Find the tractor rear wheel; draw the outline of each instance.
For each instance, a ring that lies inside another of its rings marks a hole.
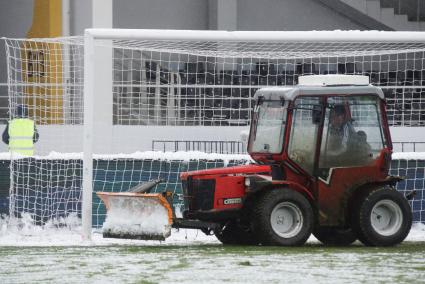
[[[406,237],[411,229],[412,221],[412,212],[409,204],[405,197],[399,192],[394,189],[383,187],[373,190],[366,194],[360,199],[356,210],[354,211],[352,223],[357,236],[362,243],[368,246],[392,246],[401,243]]]
[[[218,240],[225,245],[257,245],[258,243],[256,238],[249,229],[250,228],[245,228],[240,225],[234,221],[230,221],[221,229],[217,229],[213,231]]]
[[[256,235],[259,241],[263,245],[296,246],[304,244],[311,234],[314,221],[314,214],[310,203],[303,195],[295,191],[285,188],[280,188],[265,193],[257,202],[254,206],[252,222],[252,230]]]
[[[325,245],[336,246],[347,246],[351,244],[357,240],[357,238],[352,229],[344,229],[328,227],[319,227],[314,229],[313,234],[317,239]]]

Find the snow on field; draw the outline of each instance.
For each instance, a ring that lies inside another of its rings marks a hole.
[[[42,227],[38,226],[33,226],[30,218],[23,218],[19,224],[11,222],[6,218],[0,219],[0,246],[93,246],[116,245],[156,246],[161,245],[186,245],[215,244],[219,243],[214,236],[208,236],[198,230],[172,229],[171,236],[164,241],[154,241],[132,240],[105,238],[102,237],[101,229],[93,229],[92,240],[86,240],[82,239],[80,219],[71,217],[66,220],[67,227],[57,228],[54,223],[49,223]],[[419,223],[414,224],[410,233],[405,241],[416,242],[425,242],[425,224]],[[312,235],[307,242],[318,242]]]
[[[26,216],[17,223],[5,217],[0,219],[0,247],[3,246],[93,246],[116,245],[143,245],[150,246],[155,245],[200,244],[219,243],[214,236],[207,236],[199,230],[187,230],[183,229],[179,230],[173,229],[171,236],[164,241],[154,241],[132,240],[105,238],[102,237],[101,229],[93,229],[92,240],[84,240],[81,234],[81,223],[79,219],[71,217],[66,220],[67,226],[58,228],[54,223],[48,223],[43,226],[36,226],[32,225],[32,221],[29,217]]]
[[[425,224],[415,224],[405,242],[400,246],[388,248],[370,248],[358,244],[348,247],[338,248],[322,247],[314,237],[310,238],[307,245],[298,248],[254,247],[222,246],[214,236],[208,236],[197,230],[173,230],[171,236],[163,242],[113,239],[103,239],[99,229],[92,233],[92,240],[83,240],[80,234],[81,228],[78,218],[68,218],[67,227],[57,228],[54,223],[46,224],[43,228],[32,226],[29,217],[15,225],[4,218],[0,220],[0,260],[0,275],[1,283],[179,283],[312,283],[413,283],[425,278]]]
[[[196,230],[187,230],[173,231],[172,235],[165,242],[153,241],[130,241],[110,239],[102,239],[101,233],[93,233],[93,241],[83,241],[78,233],[78,227],[71,229],[59,229],[47,228],[43,231],[28,227],[20,232],[2,229],[0,239],[0,259],[4,259],[0,266],[0,278],[2,283],[220,283],[390,283],[418,283],[425,279],[425,244],[425,225],[419,224],[414,227],[406,242],[399,246],[388,248],[375,248],[365,247],[358,244],[348,247],[323,247],[312,237],[306,246],[289,248],[265,247],[225,246],[220,245],[213,236],[207,236]]]

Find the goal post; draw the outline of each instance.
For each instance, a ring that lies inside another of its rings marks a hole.
[[[86,32],[84,38],[84,117],[84,123],[83,154],[83,182],[82,186],[83,190],[82,199],[82,234],[84,239],[91,240],[92,222],[92,208],[93,178],[93,139],[94,113],[93,104],[94,106],[95,82],[95,57],[94,59],[95,54],[94,37],[88,32]]]
[[[180,141],[239,141],[239,133],[249,128],[254,93],[258,88],[270,86],[291,86],[297,84],[298,76],[318,74],[352,74],[369,76],[371,83],[382,88],[387,99],[387,115],[391,126],[413,129],[425,126],[425,32],[335,31],[216,31],[88,29],[83,37],[44,39],[6,39],[11,120],[15,115],[14,108],[22,103],[34,109],[30,113],[40,131],[40,140],[36,145],[36,157],[29,159],[11,157],[11,204],[16,204],[12,213],[33,212],[41,219],[77,213],[82,219],[84,237],[89,239],[92,227],[98,227],[103,213],[93,194],[96,190],[126,191],[132,186],[149,179],[162,178],[167,182],[156,190],[169,189],[179,194],[178,174],[183,171],[225,165],[223,156],[186,155],[190,159],[174,154],[159,157],[154,153],[140,153],[151,149],[152,140]],[[232,157],[232,164],[246,163],[247,156]],[[74,192],[72,203],[67,201],[66,192]],[[59,197],[40,200],[44,193]],[[62,213],[42,213],[47,209],[55,212],[60,209]],[[420,217],[424,210],[419,208]]]

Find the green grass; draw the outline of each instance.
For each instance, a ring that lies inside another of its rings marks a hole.
[[[209,245],[191,245],[124,246],[68,247],[0,247],[0,258],[8,260],[0,266],[0,278],[3,283],[42,283],[50,281],[56,282],[62,279],[72,283],[88,281],[97,282],[142,283],[175,282],[242,282],[251,283],[258,282],[279,283],[284,275],[285,282],[304,282],[327,283],[351,282],[374,283],[378,282],[399,283],[413,283],[425,280],[425,242],[405,242],[396,247],[372,248],[357,244],[347,247],[327,247],[314,243],[299,247],[260,247]]]

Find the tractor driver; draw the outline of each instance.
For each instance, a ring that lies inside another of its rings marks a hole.
[[[326,151],[323,155],[321,167],[328,169],[334,167],[358,166],[368,164],[371,160],[371,148],[367,141],[367,136],[365,132],[361,130],[356,132],[352,124],[352,120],[348,114],[347,106],[341,105],[335,105],[333,109],[330,111],[329,128]]]
[[[345,153],[349,147],[349,144],[355,134],[355,131],[352,125],[351,120],[348,115],[346,109],[344,105],[336,105],[333,109],[330,114],[329,140],[329,150],[333,156],[339,155]]]
[[[330,112],[328,134],[326,141],[326,151],[322,155],[322,167],[327,168],[347,166],[351,162],[349,161],[352,157],[354,153],[350,153],[353,148],[352,145],[355,140],[356,132],[353,126],[350,118],[344,105],[335,105]]]

